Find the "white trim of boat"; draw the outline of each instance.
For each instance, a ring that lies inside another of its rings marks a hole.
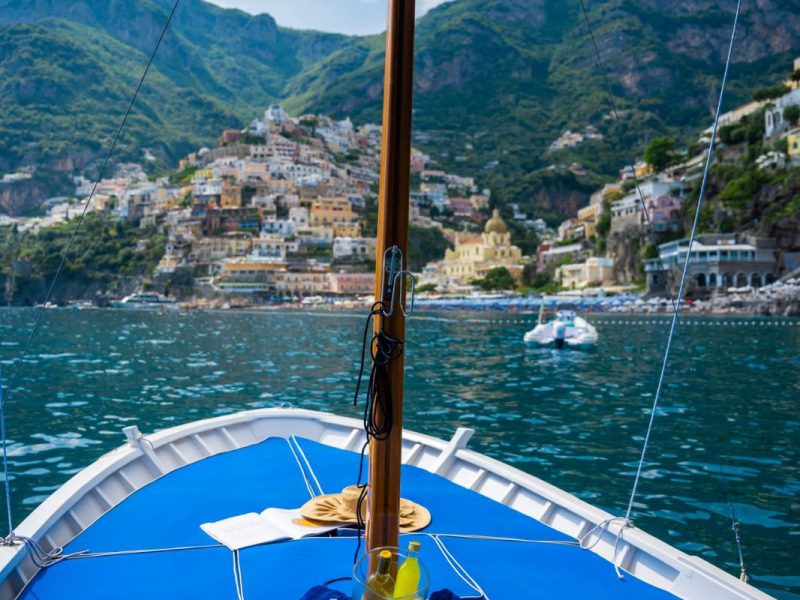
[[[210,456],[258,443],[270,437],[304,437],[340,449],[358,451],[365,440],[361,420],[301,409],[270,408],[249,411],[193,422],[157,432],[143,439],[136,426],[124,428],[130,443],[108,453],[74,476],[33,511],[15,530],[17,534],[37,540],[47,551],[65,545],[99,518],[137,490],[170,472]],[[613,516],[531,475],[465,448],[473,430],[459,429],[449,442],[409,431],[403,431],[402,462],[431,472],[537,520],[573,538],[580,539],[595,528],[600,538],[589,550],[612,562],[621,519],[599,528]],[[763,600],[769,596],[705,561],[676,549],[639,529],[626,529],[616,551],[616,559],[621,568],[642,580],[682,598],[710,600],[724,599]],[[24,545],[0,547],[0,598],[15,598],[38,571]]]

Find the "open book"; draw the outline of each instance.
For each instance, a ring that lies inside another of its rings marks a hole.
[[[301,515],[299,509],[289,509],[269,508],[260,513],[249,513],[210,523],[206,523],[199,526],[209,535],[232,550],[237,550],[251,546],[281,540],[292,539],[294,540],[309,536],[321,535],[337,528],[336,524],[322,526],[306,521]]]

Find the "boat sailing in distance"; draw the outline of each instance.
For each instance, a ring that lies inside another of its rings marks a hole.
[[[524,339],[525,343],[534,343],[545,346],[553,346],[558,349],[567,348],[591,348],[598,342],[598,334],[596,328],[582,318],[577,316],[573,310],[559,310],[556,314],[556,318],[548,323],[544,321],[544,302],[543,298],[540,310],[538,323],[535,328],[525,334]]]
[[[180,307],[176,300],[167,297],[161,294],[153,293],[135,293],[127,296],[120,300],[112,302],[112,306],[116,308],[126,309],[175,310]]]

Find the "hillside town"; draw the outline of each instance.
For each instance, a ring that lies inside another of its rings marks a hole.
[[[151,180],[139,164],[117,164],[112,177],[100,180],[88,210],[147,231],[162,231],[166,241],[151,284],[157,286],[180,277],[191,280],[194,302],[232,298],[244,304],[371,295],[374,286],[375,234],[381,130],[376,124],[354,125],[349,118],[339,121],[320,115],[289,116],[280,105],[273,105],[244,129],[223,131],[217,148],[203,148],[181,159],[177,172]],[[412,150],[411,225],[434,231],[451,247],[441,256],[418,269],[419,290],[440,295],[470,294],[478,290],[537,290],[569,296],[609,295],[640,291],[651,297],[666,297],[677,282],[687,246],[684,205],[702,175],[711,128],[703,132],[693,154],[659,167],[643,160],[621,169],[617,179],[592,193],[588,204],[554,228],[514,203],[499,210],[488,189],[479,189],[475,178],[446,172],[420,150]],[[778,246],[775,239],[734,232],[700,234],[691,251],[689,295],[699,300],[737,291],[767,287],[800,267],[798,253]],[[780,97],[749,103],[721,116],[721,125],[728,128],[763,110],[765,143],[782,142],[786,152],[770,150],[757,158],[758,169],[771,170],[800,167],[800,130],[787,107],[800,106],[798,81],[789,79]],[[93,180],[75,177],[75,199],[55,198],[48,201],[46,217],[2,218],[1,226],[15,226],[20,232],[36,231],[76,217],[93,191]],[[510,223],[515,229],[533,232],[539,241],[537,253],[527,257],[513,241]],[[600,136],[589,126],[580,135],[568,131],[551,146],[551,152]],[[30,170],[4,175],[6,182],[25,181]],[[583,167],[573,163],[567,169],[579,173]]]
[[[245,129],[222,131],[217,149],[203,148],[181,160],[177,173],[150,181],[140,164],[117,164],[112,177],[99,181],[88,210],[148,231],[161,230],[167,235],[164,253],[152,276],[155,283],[166,281],[180,272],[194,279],[199,297],[220,294],[249,297],[254,303],[277,298],[338,295],[354,296],[371,293],[374,283],[375,230],[381,127],[367,124],[356,128],[348,118],[339,122],[323,116],[289,117],[282,107],[274,105]],[[429,168],[429,156],[414,150],[410,166],[417,183],[412,195],[412,225],[443,230],[442,221],[480,223],[490,200],[488,191],[480,192],[472,179]],[[16,227],[19,232],[36,231],[78,217],[93,190],[93,181],[77,176],[75,199],[57,198],[47,201],[47,216],[28,218],[4,218],[2,225]]]

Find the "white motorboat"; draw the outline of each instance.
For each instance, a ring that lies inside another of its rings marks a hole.
[[[178,309],[179,305],[176,301],[161,294],[151,293],[138,293],[129,295],[118,301],[114,301],[112,304],[115,308],[132,309]]]
[[[556,318],[549,322],[544,322],[543,313],[540,311],[540,320],[536,327],[525,334],[524,339],[525,343],[536,343],[542,345],[553,345],[557,348],[570,347],[590,347],[596,344],[598,337],[597,329],[571,310],[561,310],[556,313]]]

